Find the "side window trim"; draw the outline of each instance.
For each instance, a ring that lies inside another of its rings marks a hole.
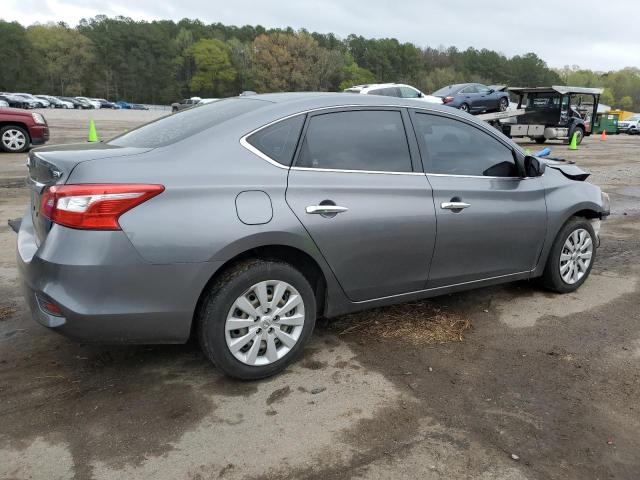
[[[415,115],[424,114],[441,117],[460,122],[488,134],[511,152],[513,160],[517,168],[517,153],[513,147],[491,132],[485,130],[464,119],[452,115],[448,115],[438,111],[432,111],[410,108],[409,111],[412,129],[413,129],[417,144],[421,161],[425,175],[429,176],[448,177],[471,178],[497,179],[512,180],[522,180],[531,177],[509,176],[493,176],[457,174],[430,173],[427,168],[428,162],[428,154],[424,152],[420,145],[419,136],[415,126]]]
[[[366,106],[354,106],[352,107],[339,107],[308,112],[294,153],[291,170],[304,171],[310,171],[350,173],[382,174],[395,175],[418,175],[423,176],[424,172],[419,169],[419,158],[415,158],[419,153],[414,147],[409,134],[414,131],[411,123],[407,124],[407,109],[402,107]],[[400,113],[404,129],[411,162],[412,171],[408,172],[373,170],[361,170],[335,169],[297,166],[300,154],[300,151],[307,133],[311,119],[316,116],[334,113],[349,112],[351,111],[395,111]]]

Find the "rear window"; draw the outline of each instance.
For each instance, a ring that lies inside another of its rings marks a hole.
[[[166,146],[188,138],[209,128],[241,115],[255,110],[269,104],[264,101],[232,98],[188,109],[159,119],[110,140],[107,144],[126,147],[153,148]]]
[[[454,85],[452,85],[444,87],[432,93],[434,94],[431,95],[438,96],[446,96],[452,94],[456,92],[460,89],[462,85],[458,84]]]

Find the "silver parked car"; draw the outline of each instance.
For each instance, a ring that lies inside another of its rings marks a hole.
[[[103,143],[54,146],[32,150],[28,162],[31,203],[18,234],[18,263],[30,309],[38,323],[82,341],[165,343],[185,342],[194,330],[206,355],[228,375],[253,380],[278,373],[298,355],[311,335],[317,316],[331,317],[353,311],[511,281],[540,277],[545,286],[559,293],[575,291],[587,278],[595,260],[599,220],[609,213],[608,197],[577,167],[524,155],[522,149],[491,127],[458,110],[418,101],[369,95],[283,93],[226,99],[168,116]]]

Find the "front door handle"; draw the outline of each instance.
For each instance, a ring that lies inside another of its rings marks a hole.
[[[471,206],[471,204],[463,202],[443,202],[441,203],[441,207],[442,209],[453,210],[459,210],[467,208]]]
[[[322,215],[331,214],[335,214],[345,212],[349,209],[346,207],[336,205],[332,205],[326,204],[328,205],[315,205],[307,206],[305,210],[307,214],[318,214]]]

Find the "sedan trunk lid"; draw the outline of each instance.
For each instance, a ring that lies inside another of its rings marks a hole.
[[[30,190],[31,212],[34,227],[36,234],[38,245],[44,241],[51,227],[51,223],[41,212],[41,197],[46,188],[53,185],[65,183],[76,166],[85,161],[134,155],[146,152],[151,149],[127,147],[119,147],[102,143],[51,146],[32,150],[29,154],[27,161],[28,175],[27,182]]]

